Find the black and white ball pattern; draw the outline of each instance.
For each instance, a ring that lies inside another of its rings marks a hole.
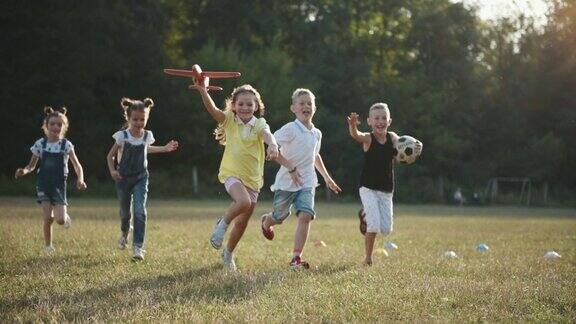
[[[393,144],[397,152],[395,159],[396,162],[402,164],[411,164],[415,162],[418,157],[421,153],[421,148],[417,150],[417,146],[422,147],[422,143],[418,140],[413,137],[407,135],[403,135],[398,138]]]

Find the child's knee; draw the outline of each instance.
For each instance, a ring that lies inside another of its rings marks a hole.
[[[65,221],[65,217],[66,211],[63,207],[57,206],[55,206],[55,208],[53,210],[54,217],[56,221],[57,224],[62,225],[63,225]]]
[[[306,224],[311,222],[314,218],[314,216],[307,212],[299,212],[298,215],[298,220],[300,223],[304,223]]]
[[[146,213],[144,212],[135,212],[134,215],[135,220],[137,221],[141,221],[145,222],[146,220]]]
[[[252,204],[250,200],[248,199],[245,200],[241,199],[243,200],[238,200],[236,203],[236,207],[238,208],[241,213],[243,213],[247,212],[251,210]]]

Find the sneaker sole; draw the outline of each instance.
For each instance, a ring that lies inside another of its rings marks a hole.
[[[210,243],[211,245],[214,249],[219,250],[221,248],[222,244],[218,245],[211,239],[210,238]]]
[[[213,236],[215,235],[212,235],[211,239],[210,237],[210,243],[214,249],[219,250],[221,248],[222,244],[223,243],[218,244],[214,241]],[[222,220],[223,222],[223,218],[220,218],[217,222],[214,228],[213,232],[215,231],[218,225]]]

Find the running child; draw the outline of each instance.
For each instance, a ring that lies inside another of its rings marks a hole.
[[[71,160],[77,176],[77,189],[86,190],[84,179],[83,169],[76,155],[73,144],[64,137],[69,127],[69,122],[66,114],[67,110],[64,106],[60,111],[56,111],[49,107],[44,107],[45,116],[42,127],[45,137],[38,139],[30,149],[32,153],[31,159],[26,167],[17,169],[15,173],[15,179],[24,176],[32,172],[40,161],[37,179],[37,200],[42,208],[44,219],[43,229],[45,245],[44,251],[49,254],[55,251],[52,242],[53,233],[52,226],[55,218],[57,224],[62,225],[66,228],[70,228],[72,220],[67,212],[66,183],[68,172],[68,161]]]
[[[359,192],[365,214],[366,229],[365,238],[365,258],[363,263],[368,266],[372,266],[372,255],[376,234],[391,235],[393,228],[393,202],[394,180],[394,157],[396,153],[393,144],[398,138],[397,134],[387,131],[392,121],[387,103],[375,103],[370,107],[367,122],[372,129],[370,133],[359,132],[357,127],[360,123],[355,112],[351,113],[347,118],[350,136],[361,144],[364,152],[364,158],[360,181]],[[416,149],[421,151],[421,145]],[[361,223],[361,232],[363,227]]]
[[[107,156],[107,162],[110,174],[116,184],[117,194],[120,206],[121,234],[118,243],[118,249],[125,250],[128,240],[128,235],[131,228],[131,220],[134,215],[133,240],[133,260],[144,260],[144,243],[147,219],[146,206],[149,178],[147,154],[172,152],[178,148],[178,141],[172,140],[163,146],[151,146],[155,141],[152,131],[145,129],[151,109],[154,105],[152,99],[147,98],[142,101],[122,98],[121,105],[126,123],[125,128],[113,134],[114,142]]]
[[[264,143],[268,144],[266,159],[275,159],[278,154],[278,147],[266,121],[263,117],[265,108],[260,95],[256,89],[249,85],[243,85],[234,89],[230,97],[226,101],[224,110],[218,109],[204,86],[196,84],[190,87],[199,91],[206,110],[219,125],[216,131],[216,138],[225,148],[220,166],[218,178],[224,185],[233,201],[226,213],[217,221],[210,239],[211,245],[216,249],[220,249],[226,232],[229,225],[234,221],[234,225],[230,233],[226,246],[220,254],[225,268],[232,271],[236,270],[236,266],[233,253],[245,230],[256,205],[259,192],[263,184],[263,173],[265,154]]]
[[[288,123],[273,134],[280,146],[280,153],[276,160],[281,166],[275,178],[275,182],[271,188],[274,192],[273,211],[262,216],[261,221],[262,234],[270,241],[274,238],[273,226],[282,223],[290,214],[293,205],[298,217],[298,223],[294,240],[293,256],[290,264],[290,268],[309,268],[309,264],[301,258],[303,250],[307,241],[311,222],[316,216],[314,205],[315,189],[318,184],[316,169],[321,173],[328,188],[337,194],[342,191],[331,177],[325,167],[320,152],[322,132],[314,126],[312,120],[316,111],[315,96],[310,90],[299,88],[292,93],[292,102],[290,109],[295,115],[296,119]]]

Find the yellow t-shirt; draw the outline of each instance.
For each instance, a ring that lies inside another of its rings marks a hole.
[[[227,111],[223,126],[226,137],[226,143],[224,152],[220,167],[218,178],[221,183],[224,183],[227,178],[232,176],[240,179],[245,186],[257,191],[263,186],[263,177],[265,154],[263,136],[263,130],[268,127],[265,118],[258,118],[252,125],[237,122],[233,111]]]

